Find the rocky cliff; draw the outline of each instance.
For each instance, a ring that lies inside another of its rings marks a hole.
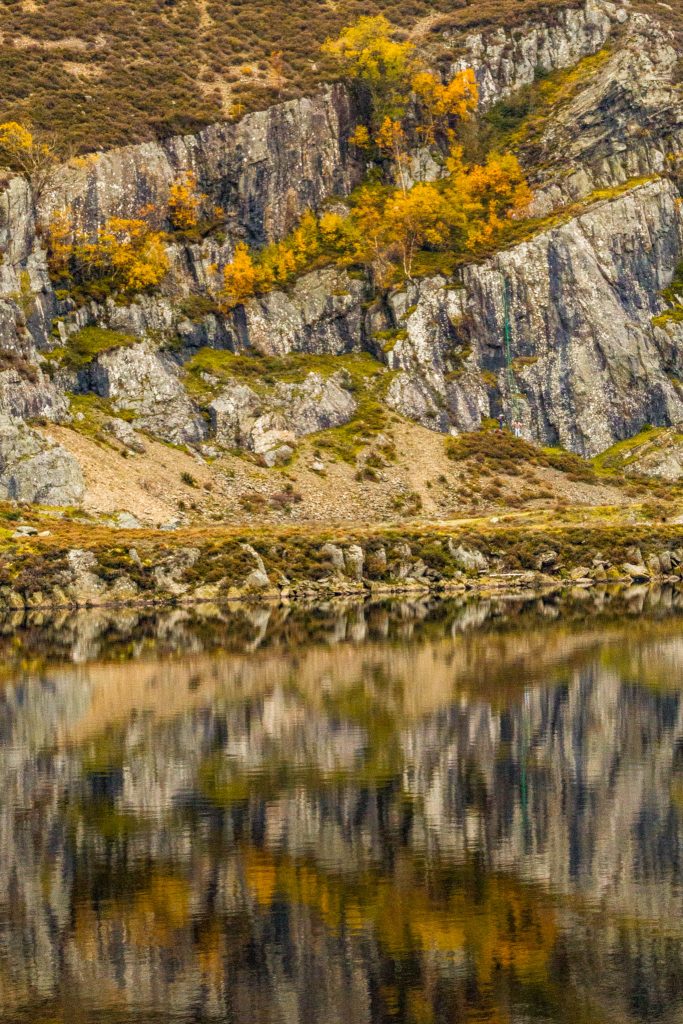
[[[213,457],[230,447],[254,451],[272,465],[296,450],[296,439],[337,427],[363,413],[364,382],[343,376],[333,359],[353,352],[370,354],[382,376],[381,401],[398,415],[444,433],[475,429],[492,417],[518,422],[527,439],[593,456],[650,425],[671,426],[683,419],[680,317],[665,317],[663,294],[683,257],[683,219],[674,158],[683,148],[683,121],[675,42],[655,20],[624,5],[587,0],[581,5],[539,13],[522,24],[459,34],[444,30],[433,45],[435,62],[445,79],[466,65],[475,68],[484,117],[536,89],[540,80],[551,83],[518,130],[514,142],[534,188],[536,221],[520,242],[455,276],[427,276],[378,299],[358,277],[327,266],[301,277],[287,293],[275,292],[222,315],[207,298],[212,267],[229,257],[240,238],[259,245],[288,233],[302,213],[349,194],[364,172],[348,138],[363,100],[340,86],[190,136],[78,158],[57,170],[39,197],[22,178],[10,178],[0,195],[0,412],[31,448],[47,450],[32,424],[39,419],[80,427],[73,398],[92,398],[111,433],[134,429]],[[203,191],[223,212],[221,232],[196,241],[169,236],[170,273],[154,295],[79,304],[55,290],[47,273],[44,228],[56,211],[69,208],[79,229],[91,236],[108,216],[133,216],[151,203],[163,214],[171,181],[190,169]],[[297,358],[298,379],[271,365],[271,392],[222,372],[202,377],[208,396],[189,386],[188,367],[197,353],[207,349],[258,357]],[[22,501],[53,493],[77,503],[83,490],[76,454],[61,450],[34,462],[35,487],[10,483],[9,470],[0,471],[5,491]],[[80,332],[92,326],[119,334],[75,369],[63,356]],[[508,294],[512,363],[504,351],[505,290]],[[319,400],[326,412],[312,416],[310,406]],[[121,332],[136,341],[122,346],[116,339]]]

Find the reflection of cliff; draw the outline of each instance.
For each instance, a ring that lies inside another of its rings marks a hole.
[[[681,866],[683,862],[683,715],[679,626],[675,618],[654,623],[548,623],[463,629],[463,612],[420,616],[387,611],[382,630],[354,612],[347,642],[279,645],[255,654],[193,654],[184,658],[50,668],[7,685],[1,707],[0,784],[0,1013],[10,1022],[46,1006],[46,1020],[219,1020],[279,1022],[507,1020],[680,1021],[683,950]],[[406,624],[412,640],[398,640]]]

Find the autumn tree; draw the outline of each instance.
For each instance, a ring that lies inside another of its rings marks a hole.
[[[153,229],[147,220],[142,218],[109,218],[99,229],[93,240],[74,230],[68,211],[59,210],[53,216],[48,229],[48,264],[52,278],[67,284],[76,284],[87,289],[97,283],[106,284],[109,289],[125,294],[130,294],[156,287],[168,272],[169,262],[163,233]]]
[[[310,210],[304,213],[298,226],[287,238],[267,246],[254,258],[245,243],[238,243],[232,259],[223,269],[223,279],[218,298],[223,308],[230,309],[242,303],[252,296],[275,286],[283,286],[294,276],[312,265],[319,256],[324,243],[319,221]]]
[[[47,141],[38,139],[29,128],[15,121],[0,123],[0,160],[4,161],[10,169],[25,175],[30,181],[36,195],[40,195],[46,185],[47,180],[57,161],[53,146]]]
[[[232,260],[223,267],[223,276],[222,287],[219,294],[222,310],[228,311],[243,303],[257,292],[262,283],[262,278],[259,269],[255,264],[248,247],[245,243],[239,242],[236,247]]]
[[[346,213],[326,211],[318,219],[308,210],[292,234],[254,254],[242,244],[223,271],[222,303],[229,308],[260,292],[285,285],[297,274],[327,260],[348,266],[359,263],[369,268],[376,283],[382,288],[414,275],[420,254],[442,252],[458,259],[499,239],[512,218],[523,215],[532,196],[515,155],[491,153],[481,165],[466,165],[457,137],[457,127],[472,117],[479,101],[474,71],[466,68],[445,84],[422,64],[411,41],[398,39],[386,17],[362,17],[323,47],[343,74],[366,85],[372,100],[372,117],[356,127],[349,141],[366,154],[375,167],[370,179],[349,199]],[[432,150],[442,172],[434,181],[416,180],[415,151],[426,144]]]
[[[207,197],[200,192],[196,175],[193,171],[188,170],[173,181],[169,190],[168,203],[169,219],[173,227],[180,231],[187,231],[196,227],[199,222],[202,206]]]
[[[470,119],[478,104],[478,89],[473,69],[465,69],[453,77],[447,84],[442,84],[433,73],[424,70],[415,75],[412,81],[412,87],[419,109],[417,132],[426,144],[433,144],[438,141],[452,144],[454,124]]]
[[[73,225],[71,217],[68,211],[64,209],[58,209],[53,215],[50,221],[47,234],[48,250],[48,267],[51,278],[58,281],[66,279],[70,274],[70,263],[73,253]]]
[[[410,95],[410,83],[413,72],[417,69],[414,45],[409,41],[396,40],[392,25],[384,15],[361,17],[352,25],[347,28],[335,39],[328,39],[323,45],[323,52],[330,56],[342,74],[363,84],[369,91],[372,101],[374,122],[377,127],[388,117],[393,120],[403,117]]]
[[[99,267],[125,292],[137,292],[158,285],[169,269],[169,264],[163,234],[152,229],[146,220],[138,219],[110,218],[99,231],[97,239],[92,248],[94,266]]]

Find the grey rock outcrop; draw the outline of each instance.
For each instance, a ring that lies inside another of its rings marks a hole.
[[[349,380],[345,371],[340,371],[327,379],[316,373],[311,373],[302,382],[289,384],[280,383],[270,389],[257,392],[247,385],[236,381],[225,387],[209,408],[214,433],[218,442],[229,447],[242,447],[262,455],[282,445],[293,442],[295,438],[344,424],[352,418],[356,410],[356,402],[348,389]]]
[[[683,419],[683,402],[673,379],[680,373],[681,351],[652,326],[652,318],[663,309],[660,291],[668,285],[683,252],[683,223],[677,191],[670,182],[662,180],[645,184],[613,199],[601,201],[578,217],[496,256],[485,264],[465,268],[463,292],[450,294],[443,278],[422,282],[392,300],[393,310],[409,307],[402,323],[406,334],[385,358],[401,372],[389,391],[389,402],[400,411],[440,429],[472,430],[484,416],[512,415],[513,400],[507,381],[504,347],[504,281],[509,281],[515,401],[525,437],[542,443],[559,444],[585,455],[594,455],[642,429],[646,423],[668,425]]]
[[[80,467],[76,459],[62,447],[48,440],[19,420],[0,414],[0,498],[24,502],[33,502],[51,505],[74,505],[80,501],[84,492],[84,482]]]
[[[489,107],[502,97],[534,82],[540,69],[546,72],[571,67],[581,59],[602,49],[615,24],[623,23],[627,11],[620,5],[592,0],[587,0],[581,5],[551,12],[546,11],[522,24],[509,28],[503,26],[466,35],[464,41],[461,34],[452,30],[443,33],[444,44],[451,42],[463,53],[450,67],[450,78],[465,68],[474,68],[482,106]]]
[[[361,281],[351,279],[346,272],[329,267],[308,274],[297,280],[289,292],[276,291],[247,303],[242,312],[235,316],[235,332],[244,348],[251,348],[265,355],[282,356],[294,352],[336,355],[361,348],[361,308],[363,285]]]
[[[584,197],[594,190],[609,188],[637,178],[666,172],[671,155],[683,149],[683,107],[680,102],[678,72],[680,55],[673,39],[650,18],[632,12],[618,40],[584,76],[580,86],[569,101],[554,108],[539,137],[530,139],[523,158],[534,174],[534,184],[540,186],[532,206],[537,213]]]
[[[96,393],[112,402],[113,408],[132,414],[135,428],[145,429],[172,443],[198,442],[204,438],[206,431],[205,425],[182,385],[178,369],[172,361],[158,352],[148,343],[141,343],[132,347],[112,349],[98,356],[89,371],[91,386]]]
[[[312,97],[289,101],[249,115],[238,122],[212,125],[195,136],[176,137],[161,143],[150,143],[98,153],[63,167],[54,177],[41,199],[40,216],[47,221],[56,209],[72,209],[77,225],[90,233],[109,216],[135,217],[146,203],[165,211],[170,185],[177,176],[187,170],[195,171],[202,190],[224,210],[226,219],[256,244],[285,235],[307,208],[318,208],[327,197],[348,193],[359,178],[360,170],[347,143],[354,121],[351,99],[345,88],[333,85]]]
[[[387,403],[393,408],[433,429],[448,431],[453,424],[464,430],[476,429],[488,412],[487,392],[479,373],[462,360],[464,347],[461,326],[464,316],[464,293],[444,278],[438,277],[423,281],[391,296],[388,301],[392,321],[399,326],[400,335],[384,356],[390,369],[398,371],[387,392]]]

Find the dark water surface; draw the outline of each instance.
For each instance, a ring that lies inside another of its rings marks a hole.
[[[683,1021],[683,594],[634,590],[557,600],[328,606],[303,610],[264,609],[170,613],[155,619],[130,612],[8,622],[0,628],[0,1015],[3,1022],[86,1024],[220,1021],[235,1024],[365,1024],[371,1022],[562,1022],[580,1024]]]

